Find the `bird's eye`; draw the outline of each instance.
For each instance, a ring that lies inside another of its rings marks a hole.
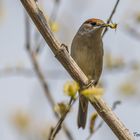
[[[92,22],[91,24],[92,26],[96,26],[97,25],[96,22]]]

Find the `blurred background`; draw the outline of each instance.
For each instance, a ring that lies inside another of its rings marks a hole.
[[[37,30],[32,21],[28,18],[24,9],[20,1],[0,0],[0,125],[0,132],[1,140],[46,140],[48,139],[51,128],[55,126],[58,121],[58,119],[54,113],[55,105],[60,102],[67,103],[70,99],[63,92],[63,86],[66,81],[72,80],[67,72],[55,58],[51,51]],[[104,69],[100,81],[100,87],[104,88],[105,92],[103,97],[107,103],[111,106],[118,100],[119,104],[114,111],[131,132],[140,134],[140,108],[139,110],[140,102],[140,39],[140,0],[120,0],[116,11],[111,21],[118,24],[116,31],[110,29],[105,35],[103,39],[104,45]],[[70,46],[73,38],[81,24],[89,18],[98,18],[107,21],[108,18],[117,0],[109,0],[105,1],[99,0],[38,0],[39,5],[43,10],[50,23],[50,26],[56,37],[60,41]],[[95,111],[91,105],[89,109],[87,125],[85,130],[79,129],[77,127],[77,119],[78,101],[76,101],[66,118],[65,123],[74,140],[86,140],[90,133],[89,127],[91,115]],[[35,68],[31,54],[26,45],[29,38],[31,47],[37,54],[37,66],[39,67],[45,78],[48,89],[53,99],[51,103],[46,95],[46,91]],[[105,123],[92,135],[91,139],[102,140],[102,139],[117,140],[117,139]],[[62,129],[56,137],[57,140],[62,139],[67,140],[68,138]],[[102,120],[99,116],[95,121],[95,129]],[[28,31],[27,26],[29,19],[30,25],[30,36],[27,35]],[[140,139],[140,137],[135,137],[135,139]]]

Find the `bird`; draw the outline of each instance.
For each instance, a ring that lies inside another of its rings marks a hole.
[[[71,56],[75,61],[87,77],[88,77],[89,81],[94,81],[93,83],[95,87],[97,85],[102,72],[103,62],[103,53],[104,55],[102,36],[103,30],[106,25],[102,20],[94,18],[92,18],[87,20],[83,23],[74,37],[72,41],[71,48],[71,52],[70,50]],[[78,128],[82,128],[84,129],[86,125],[87,116],[88,104],[88,100],[86,97],[79,93],[79,106],[78,117],[77,122]]]

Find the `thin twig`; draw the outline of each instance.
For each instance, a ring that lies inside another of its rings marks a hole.
[[[70,111],[71,108],[75,101],[75,99],[71,98],[68,104],[68,108],[64,113],[56,125],[51,133],[49,140],[54,140],[55,137],[61,129],[63,121],[64,121],[67,115]]]
[[[112,110],[114,111],[117,107],[119,105],[121,105],[121,101],[119,100],[117,101],[115,101],[112,106]]]
[[[83,85],[88,86],[86,85],[90,82],[89,81],[87,77],[82,71],[80,68],[72,58],[65,47],[59,43],[54,36],[48,25],[48,23],[45,17],[43,12],[39,8],[34,1],[35,0],[20,0],[30,16],[34,22],[36,26],[44,38],[48,45],[51,49],[55,55],[56,57],[61,63],[73,78],[75,80],[81,85]],[[103,99],[98,99],[94,97],[93,100],[88,99],[94,107],[98,113],[108,125],[112,130],[117,137],[121,140],[132,140],[134,139],[132,135],[129,131],[124,125],[118,118],[114,112],[111,109],[104,101]]]
[[[31,47],[30,38],[30,25],[29,20],[26,14],[25,15],[25,22],[26,32],[25,36],[26,40],[26,48],[31,58],[33,66],[34,66],[35,71],[37,74],[40,80],[40,81],[42,84],[46,92],[45,92],[47,97],[53,107],[55,104],[55,103],[53,99],[49,90],[47,82],[44,77],[43,73],[39,65],[38,61],[36,57],[36,55],[32,49]]]
[[[56,103],[54,101],[51,95],[50,91],[48,87],[48,85],[46,81],[42,71],[41,70],[37,61],[36,55],[33,53],[32,52],[31,57],[32,61],[35,68],[35,70],[42,85],[45,91],[45,93],[49,102],[50,102],[52,109],[53,109]],[[73,140],[73,137],[71,133],[68,129],[66,125],[67,124],[63,124],[63,129],[67,136],[69,140]],[[56,117],[59,118],[59,116],[53,111]]]
[[[112,18],[115,13],[120,0],[117,0],[115,5],[107,21],[107,25],[108,24],[110,23]],[[104,30],[103,34],[102,35],[103,38],[105,34],[108,30],[107,26]]]
[[[93,135],[101,128],[104,123],[104,121],[102,119],[101,121],[96,128],[95,128],[93,133],[89,133],[91,134],[87,137],[87,140],[90,140]],[[115,101],[112,106],[112,110],[114,111],[115,110],[117,106],[121,104],[121,101]]]
[[[53,109],[56,103],[55,102],[51,94],[46,80],[45,81],[45,77],[40,66],[39,65],[38,61],[36,56],[38,55],[31,49],[31,45],[30,42],[27,41],[31,41],[27,38],[28,36],[24,36],[26,37],[26,45],[29,45],[27,46],[26,47],[28,52],[31,59],[32,63],[34,67],[34,69],[42,86],[44,88],[45,94],[52,108]],[[73,140],[73,136],[72,135],[65,124],[64,123],[63,129],[67,136],[69,140]],[[26,16],[25,20],[26,24],[26,35],[27,35],[27,31],[30,36],[30,30],[29,26],[30,26],[27,15],[24,16]],[[55,115],[58,119],[59,117],[57,114],[57,113],[54,112]]]

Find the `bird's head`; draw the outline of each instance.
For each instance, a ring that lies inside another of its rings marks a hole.
[[[83,35],[86,34],[93,35],[91,34],[101,35],[104,28],[105,27],[107,27],[107,25],[108,24],[104,23],[105,22],[99,19],[91,18],[93,19],[89,19],[84,22],[81,26],[79,30],[79,33]]]

